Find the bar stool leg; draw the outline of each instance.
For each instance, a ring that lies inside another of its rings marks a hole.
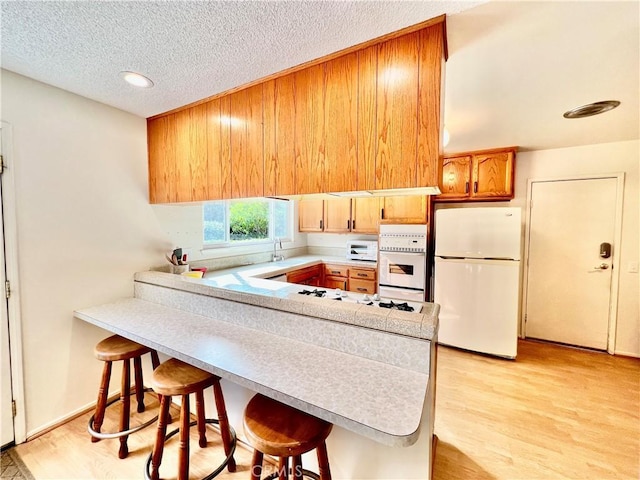
[[[331,480],[331,475],[326,444],[327,443],[323,441],[317,448],[317,454],[319,470],[320,480]]]
[[[95,414],[93,427],[96,432],[100,432],[104,419],[107,401],[108,391],[112,366],[112,362],[106,361],[104,363],[102,376],[98,394],[98,396]],[[92,444],[100,441],[100,439],[92,436],[91,437]]]
[[[130,404],[130,359],[123,360],[122,384],[121,387],[121,396],[120,398],[122,405],[120,421],[120,431],[124,431],[129,430]],[[127,445],[128,435],[120,437],[120,447],[118,455],[121,460],[128,456],[128,447]]]
[[[252,460],[251,473],[251,480],[261,480],[262,475],[262,471],[263,453],[256,449],[254,449]]]
[[[280,457],[279,460],[278,468],[279,480],[288,480],[289,475],[288,472],[289,463],[288,461],[288,457]]]
[[[179,448],[179,457],[178,480],[188,480],[189,462],[189,440],[190,418],[190,406],[189,395],[182,395],[182,402],[180,416]]]
[[[303,472],[301,455],[295,455],[297,456],[293,456],[292,460],[293,478],[295,480],[302,480],[303,478]]]
[[[171,402],[171,396],[162,396],[158,422],[158,426],[156,434],[156,439],[154,445],[152,454],[151,475],[151,480],[159,480],[159,468],[161,463],[164,447],[167,425],[167,419],[169,416],[169,410]]]
[[[225,455],[229,456],[232,446],[232,440],[223,393],[219,380],[216,380],[213,385],[214,393],[214,397],[223,444]],[[232,456],[227,465],[228,472],[236,472],[236,463],[234,458]]]
[[[205,413],[204,402],[204,397],[203,390],[200,390],[195,393],[196,408],[197,416],[197,425],[199,437],[199,445],[201,448],[205,448],[207,444],[206,433]]]
[[[141,413],[145,411],[144,396],[144,389],[142,369],[142,364],[141,357],[134,357],[134,375],[136,396],[137,406],[137,412]]]

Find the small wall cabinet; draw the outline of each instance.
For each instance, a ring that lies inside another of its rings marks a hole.
[[[442,193],[436,197],[436,201],[486,201],[509,200],[514,197],[514,175],[516,147],[462,153],[444,156],[442,160],[443,165],[441,182],[439,186]]]

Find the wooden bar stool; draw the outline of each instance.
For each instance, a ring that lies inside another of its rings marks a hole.
[[[302,479],[303,475],[309,477],[322,480],[331,480],[331,476],[325,440],[331,432],[332,424],[259,394],[252,398],[245,409],[244,418],[244,429],[247,439],[254,449],[251,471],[251,480],[260,480],[262,473],[262,463],[264,454],[279,457],[279,463],[278,474],[273,474],[268,478],[275,478],[279,475],[280,480],[287,480],[289,473],[288,458],[292,456],[292,473],[295,480]],[[301,455],[314,449],[317,451],[319,470],[319,475],[302,469]]]
[[[152,384],[154,391],[161,396],[161,404],[156,437],[152,453],[148,457],[145,472],[145,479],[159,480],[159,469],[162,459],[165,441],[179,432],[179,455],[178,480],[187,480],[189,469],[189,432],[190,426],[198,425],[199,445],[203,449],[207,443],[205,431],[206,423],[213,424],[219,424],[223,446],[226,458],[212,473],[204,478],[208,480],[219,474],[226,466],[229,472],[235,472],[236,464],[233,456],[236,445],[236,433],[229,424],[223,395],[219,377],[176,359],[170,359],[154,370]],[[179,428],[167,435],[166,431],[167,421],[172,395],[178,395],[182,397]],[[205,418],[204,389],[213,386],[215,404],[218,415],[218,420]],[[190,408],[189,397],[191,393],[195,393],[197,420],[190,423]]]
[[[137,413],[145,412],[144,397],[145,390],[143,380],[141,356],[147,353],[151,354],[152,364],[155,369],[159,364],[159,359],[156,351],[117,335],[114,335],[103,340],[96,345],[94,351],[96,357],[100,360],[105,362],[98,394],[98,398],[95,413],[89,420],[88,427],[92,442],[97,442],[103,439],[120,438],[119,459],[125,459],[128,454],[127,440],[129,435],[155,422],[157,416],[138,426],[130,429],[130,406],[131,384],[130,360],[133,359],[134,367],[135,392],[137,401]],[[112,433],[102,433],[101,429],[104,419],[106,408],[119,399],[117,398],[107,404],[107,400],[112,367],[112,362],[123,360],[120,400],[121,404],[119,431]]]

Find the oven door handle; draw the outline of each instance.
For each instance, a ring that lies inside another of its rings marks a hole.
[[[388,251],[379,251],[380,255],[397,255],[418,256],[426,256],[426,252],[408,252]]]

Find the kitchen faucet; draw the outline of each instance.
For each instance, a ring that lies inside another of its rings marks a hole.
[[[275,237],[274,240],[274,249],[272,259],[273,262],[280,261],[284,260],[285,258],[283,254],[278,255],[277,252],[277,247],[278,243],[282,252],[282,244],[281,240],[277,237]]]

